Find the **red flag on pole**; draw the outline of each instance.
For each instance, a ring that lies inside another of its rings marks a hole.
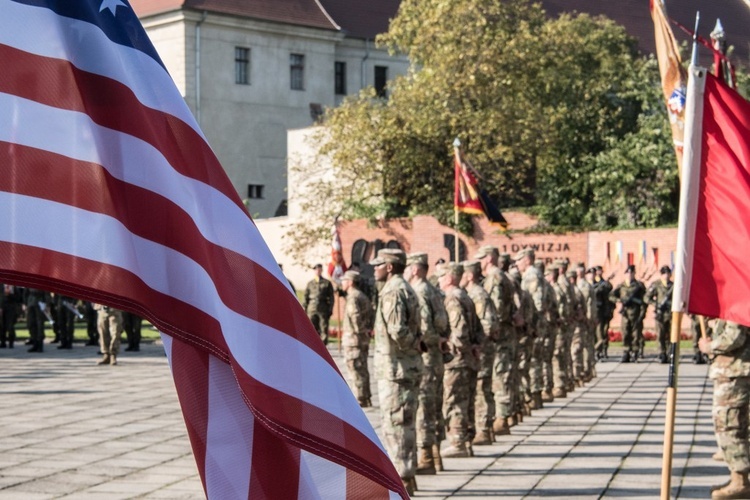
[[[148,318],[162,333],[202,483],[208,498],[371,498],[407,497],[400,479],[374,431],[305,314],[129,5],[120,0],[0,0],[0,209],[6,216],[0,228],[0,281],[42,288],[124,309]]]
[[[504,217],[492,201],[487,192],[481,189],[475,176],[471,168],[462,156],[458,147],[455,147],[454,152],[455,188],[454,197],[454,207],[457,212],[462,212],[475,215],[482,215],[486,216],[490,223],[499,227],[505,230],[508,226],[507,222]]]
[[[685,233],[684,245],[678,244],[678,258],[684,256],[684,283],[680,297],[689,312],[706,316],[722,318],[750,326],[750,270],[747,265],[747,248],[750,243],[750,128],[750,103],[720,80],[702,69],[696,68],[693,75],[696,80],[695,118],[690,139],[692,144],[688,198],[685,217],[681,214],[681,228]],[[685,166],[689,160],[686,152]]]

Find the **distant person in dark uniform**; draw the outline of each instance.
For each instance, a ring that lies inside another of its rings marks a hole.
[[[322,264],[313,265],[314,277],[307,285],[304,297],[304,306],[308,316],[325,345],[328,343],[328,339],[329,321],[333,311],[334,303],[334,291],[332,283],[328,280],[322,277]]]
[[[14,348],[15,337],[16,337],[15,327],[21,302],[20,290],[16,287],[12,285],[0,285],[2,288],[2,297],[0,300],[0,308],[2,316],[0,323],[0,348]]]
[[[141,338],[142,318],[136,314],[122,311],[122,325],[127,337],[128,347],[123,350],[127,351],[139,351]]]

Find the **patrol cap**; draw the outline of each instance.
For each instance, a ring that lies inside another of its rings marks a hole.
[[[594,274],[596,273],[596,269],[595,267],[591,267],[587,269],[586,269],[585,273],[588,274]]]
[[[586,269],[585,263],[583,262],[578,262],[576,266],[579,269]]]
[[[500,261],[510,263],[511,261],[510,254],[505,252],[499,254],[499,259]]]
[[[660,268],[660,274],[671,274],[671,272],[672,272],[670,267],[666,265],[665,265]]]
[[[406,256],[406,265],[420,264],[428,267],[428,255],[425,253],[411,253]]]
[[[355,282],[355,283],[359,281],[360,275],[359,271],[347,270],[343,275],[341,279],[342,281],[347,280]]]
[[[603,271],[603,267],[600,265],[598,265],[593,268],[597,271]]]
[[[481,274],[481,265],[479,261],[475,260],[470,260],[461,262],[461,266],[463,267],[464,272],[470,272],[476,274]]]
[[[535,267],[541,270],[542,269],[544,269],[544,261],[540,259],[536,259],[533,264],[534,266]]]
[[[310,268],[313,269],[322,269],[322,264],[318,263],[314,265]]]
[[[544,276],[550,276],[554,275],[554,274],[557,269],[552,267],[547,267],[544,272]]]
[[[636,271],[635,265],[628,265],[625,271],[626,274],[630,272],[631,272],[635,273]]]
[[[535,255],[535,254],[533,249],[529,248],[525,248],[516,253],[514,257],[514,261],[518,261],[526,257],[528,257],[532,259],[533,262]]]
[[[441,277],[447,274],[452,274],[457,277],[463,275],[463,266],[460,264],[451,262],[447,262],[437,266],[435,272],[435,276]]]
[[[566,273],[566,277],[570,278],[571,277],[575,278],[576,276],[577,278],[577,272],[573,270],[568,270]]]
[[[406,258],[405,254],[403,250],[397,249],[385,248],[378,251],[377,257],[369,262],[373,266],[377,266],[386,263],[392,263],[397,264],[406,265]]]
[[[485,245],[480,247],[474,256],[474,259],[481,259],[489,255],[499,255],[499,251],[498,248],[492,245]]]
[[[508,274],[510,278],[517,282],[521,282],[521,274],[518,268],[517,267],[513,267],[509,269]]]
[[[553,263],[559,267],[565,266],[566,264],[565,260],[560,258],[556,258]]]

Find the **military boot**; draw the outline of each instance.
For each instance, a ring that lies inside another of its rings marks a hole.
[[[554,394],[549,391],[545,390],[541,392],[541,398],[543,402],[553,402],[554,398]]]
[[[505,418],[506,426],[509,428],[516,426],[519,423],[517,414],[513,414]],[[496,432],[495,432],[496,435],[502,435]]]
[[[97,365],[106,365],[110,364],[111,361],[110,356],[109,354],[105,354],[102,359],[97,362]]]
[[[712,455],[712,459],[716,461],[722,462],[725,461],[723,451],[720,449],[719,449]]]
[[[554,387],[552,395],[556,398],[565,398],[567,395],[566,390],[560,387]]]
[[[536,392],[532,394],[532,398],[531,409],[542,409],[543,407],[543,403],[541,394],[541,390],[540,392]]]
[[[519,411],[521,412],[516,413],[516,419],[519,424],[523,422],[524,418],[524,414],[523,411]]]
[[[750,498],[750,483],[748,480],[748,472],[730,472],[730,481],[727,485],[712,491],[712,495],[711,498],[717,500],[740,499],[746,499]]]
[[[432,475],[436,474],[436,470],[435,463],[433,456],[433,447],[427,448],[421,448],[418,450],[418,454],[416,474],[419,475]]]
[[[117,356],[113,354],[110,357],[109,364],[113,366],[118,364],[117,361]]]
[[[486,429],[479,429],[476,434],[476,435],[472,441],[472,444],[481,446],[485,445],[489,445],[493,443],[492,437],[489,430],[485,428]]]
[[[510,426],[507,420],[513,418],[511,417],[503,418],[505,417],[499,417],[494,420],[493,424],[493,428],[494,434],[498,436],[503,435],[510,435]]]
[[[468,448],[467,443],[461,442],[456,442],[441,450],[441,456],[444,458],[465,458],[470,456]]]
[[[439,443],[432,446],[432,454],[435,467],[436,470],[441,472],[444,471]]]
[[[630,354],[629,352],[625,352],[622,357],[621,360],[622,363],[629,363],[630,361]]]
[[[410,497],[414,495],[415,492],[414,487],[410,479],[408,478],[402,478],[402,483],[407,493]]]

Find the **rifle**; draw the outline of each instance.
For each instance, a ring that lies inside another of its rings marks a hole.
[[[655,313],[663,313],[668,312],[671,308],[672,297],[673,285],[671,282],[667,288],[665,296],[663,300],[657,304]]]
[[[622,306],[621,313],[623,312],[624,308],[629,306],[633,304],[638,305],[643,305],[642,299],[637,299],[635,296],[638,291],[637,287],[635,290],[628,295],[625,299],[621,299]]]

